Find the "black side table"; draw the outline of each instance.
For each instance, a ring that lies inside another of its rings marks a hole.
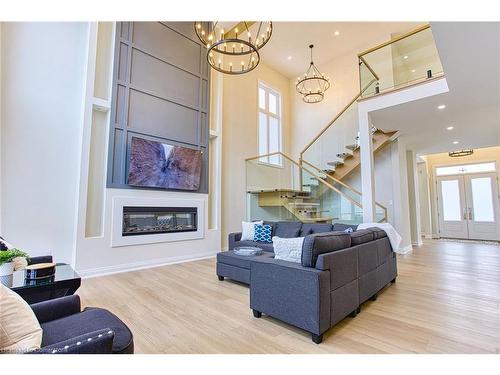
[[[37,280],[25,280],[25,270],[15,271],[13,275],[9,277],[2,277],[0,280],[1,283],[17,293],[29,304],[36,303],[47,300],[74,294],[81,284],[81,278],[73,269],[70,265],[57,265],[55,274],[53,277]]]

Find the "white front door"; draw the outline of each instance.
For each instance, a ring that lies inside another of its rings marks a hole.
[[[440,233],[442,237],[465,239],[494,240],[500,240],[500,211],[497,178],[495,173],[477,173],[475,174],[438,177],[438,210]]]

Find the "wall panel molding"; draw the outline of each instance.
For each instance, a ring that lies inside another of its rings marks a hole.
[[[202,181],[198,193],[208,193],[208,128],[210,93],[209,69],[204,52],[204,47],[194,37],[193,22],[118,22],[116,28],[115,57],[113,75],[112,113],[110,127],[107,188],[139,189],[127,185],[127,173],[130,154],[129,141],[131,134],[139,135],[162,142],[200,149],[203,153]]]

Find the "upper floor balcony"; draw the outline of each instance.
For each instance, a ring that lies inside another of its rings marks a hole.
[[[436,78],[444,76],[443,68],[434,39],[430,25],[424,25],[416,30],[397,36],[386,42],[358,54],[361,98],[367,98],[381,93],[385,93],[424,82]],[[376,85],[368,85],[375,77]]]

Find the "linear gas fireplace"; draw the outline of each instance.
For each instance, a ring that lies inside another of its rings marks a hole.
[[[148,235],[197,231],[197,219],[198,211],[197,207],[169,207],[123,206],[123,217],[122,236],[127,236]]]

